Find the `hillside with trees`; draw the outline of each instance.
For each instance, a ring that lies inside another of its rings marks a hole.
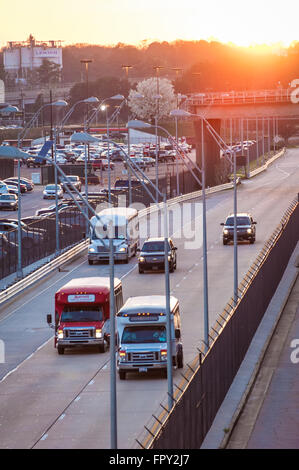
[[[156,42],[138,47],[124,44],[113,46],[90,45],[80,44],[69,46],[63,48],[63,78],[65,82],[83,81],[85,76],[85,69],[79,60],[91,58],[92,62],[89,66],[89,77],[91,81],[110,76],[125,78],[126,73],[122,65],[131,65],[127,76],[131,82],[150,77],[155,75],[154,66],[161,65],[160,76],[175,81],[175,90],[182,93],[211,90],[236,90],[274,88],[278,86],[286,87],[295,78],[299,77],[299,42],[295,43],[287,49],[272,49],[268,46],[252,48],[243,48],[217,42],[201,41]]]

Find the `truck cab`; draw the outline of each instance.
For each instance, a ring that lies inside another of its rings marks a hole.
[[[134,297],[129,298],[118,312],[116,317],[117,323],[118,350],[117,355],[117,366],[120,379],[124,380],[128,372],[147,372],[154,369],[161,369],[166,375],[167,371],[167,355],[168,355],[166,334],[167,322],[166,307],[165,296],[157,295]],[[171,344],[172,365],[183,368],[183,348],[181,340],[181,324],[179,308],[179,301],[171,295],[170,300]]]

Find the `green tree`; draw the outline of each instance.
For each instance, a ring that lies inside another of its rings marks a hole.
[[[59,81],[61,73],[61,70],[59,65],[46,59],[44,59],[42,64],[37,70],[38,80],[40,84],[50,85],[50,83],[54,83]]]

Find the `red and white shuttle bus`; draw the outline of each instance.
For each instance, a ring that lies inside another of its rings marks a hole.
[[[105,352],[105,344],[103,326],[110,316],[110,281],[109,277],[89,277],[87,278],[77,278],[73,279],[59,289],[55,294],[55,324],[52,326],[52,316],[47,314],[47,321],[49,325],[55,329],[54,348],[56,346],[59,354],[64,354],[64,350],[68,347],[89,346],[93,345],[97,347],[99,352]],[[122,285],[121,280],[114,278],[114,287],[115,313],[122,307],[123,303]]]

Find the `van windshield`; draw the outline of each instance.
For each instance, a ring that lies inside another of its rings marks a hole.
[[[152,242],[145,242],[142,248],[142,251],[145,252],[164,252],[164,241],[154,241]],[[168,244],[168,249],[170,249],[169,245]]]
[[[77,306],[65,306],[65,307],[61,315],[61,322],[82,322],[99,321],[103,321],[103,314],[102,307],[98,306],[81,306],[75,305]]]
[[[238,226],[245,225],[250,225],[251,223],[249,218],[245,216],[246,217],[237,217],[237,224]],[[230,226],[234,226],[234,218],[233,216],[226,219],[225,225]]]
[[[139,327],[133,326],[135,327],[126,327],[123,332],[121,342],[123,344],[128,344],[149,343],[157,343],[166,342],[166,330],[165,326],[137,326]]]

